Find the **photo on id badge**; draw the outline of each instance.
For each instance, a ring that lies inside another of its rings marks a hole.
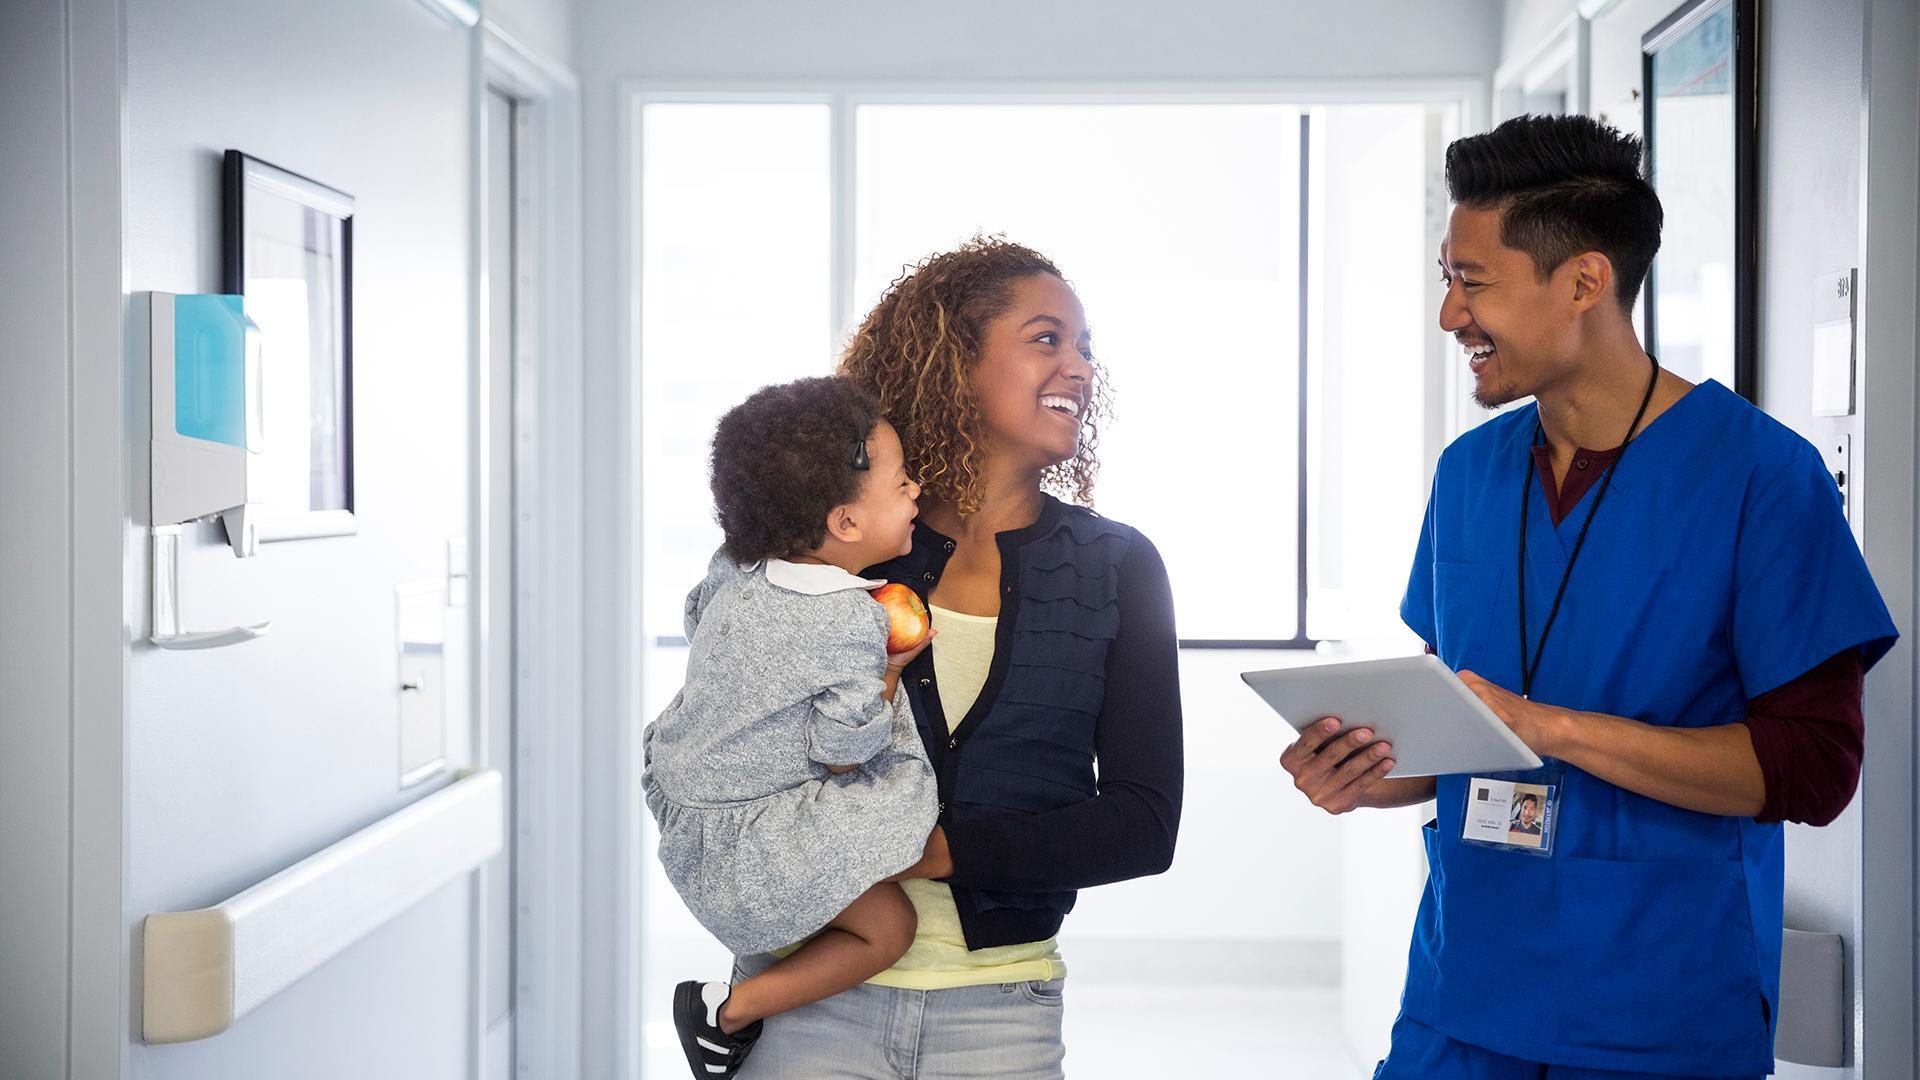
[[[1551,852],[1553,789],[1552,785],[1473,777],[1470,782],[1462,839],[1476,843],[1542,854]]]

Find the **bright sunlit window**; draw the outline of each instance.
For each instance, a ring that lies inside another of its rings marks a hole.
[[[1112,378],[1117,417],[1102,434],[1098,509],[1151,535],[1170,565],[1183,641],[1272,646],[1391,633],[1424,492],[1424,454],[1434,444],[1435,382],[1429,373],[1432,149],[1452,110],[1423,104],[995,103],[758,104],[654,102],[641,109],[639,366],[643,397],[643,639],[677,645],[683,596],[720,540],[707,508],[704,448],[719,414],[757,386],[830,370],[839,340],[905,266],[978,233],[1002,233],[1055,259],[1085,302],[1097,352]],[[834,108],[851,114],[838,144]]]
[[[825,105],[673,105],[648,106],[643,115],[639,223],[639,377],[641,384],[641,514],[643,638],[649,644],[683,635],[682,602],[720,543],[707,482],[709,441],[720,414],[761,386],[826,371],[832,362],[829,112]]]
[[[1095,350],[1112,379],[1117,420],[1101,436],[1097,508],[1148,533],[1163,553],[1175,584],[1180,632],[1189,639],[1292,639],[1298,634],[1298,541],[1300,109],[1257,105],[888,105],[862,108],[858,114],[856,311],[871,305],[904,265],[979,232],[1000,232],[1049,256],[1067,274],[1087,310]],[[1231,574],[1242,583],[1224,590],[1206,580]],[[1234,569],[1250,562],[1266,570],[1247,576]]]

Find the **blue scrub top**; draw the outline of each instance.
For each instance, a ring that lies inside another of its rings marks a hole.
[[[1436,818],[1424,831],[1431,871],[1416,923],[1403,1009],[1414,1018],[1460,1041],[1535,1062],[1696,1077],[1770,1073],[1782,923],[1783,849],[1780,824],[1692,812],[1640,796],[1567,765],[1551,858],[1462,843],[1467,776],[1439,777]],[[1700,384],[1647,426],[1622,457],[1578,561],[1534,682],[1535,701],[1665,726],[1702,727],[1744,720],[1748,701],[1855,647],[1871,667],[1898,636],[1841,512],[1835,484],[1812,445],[1716,382]],[[1453,670],[1469,669],[1516,693],[1521,683],[1516,571],[1521,489],[1538,416],[1532,404],[1495,418],[1450,444],[1439,463],[1401,616]],[[1528,500],[1528,629],[1536,640],[1597,486],[1556,526],[1537,482]]]

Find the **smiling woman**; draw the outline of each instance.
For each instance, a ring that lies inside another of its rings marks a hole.
[[[1158,552],[1139,532],[1047,494],[1048,486],[1077,499],[1090,495],[1096,460],[1082,430],[1104,402],[1081,303],[1050,261],[1028,248],[995,239],[979,239],[923,261],[890,288],[853,338],[840,373],[878,398],[884,415],[902,434],[906,461],[925,489],[908,553],[869,570],[924,596],[933,617],[934,642],[907,665],[900,678],[937,780],[939,817],[922,860],[899,877],[918,918],[913,943],[891,968],[834,997],[769,1018],[741,1080],[792,1075],[893,1076],[903,1054],[926,1080],[985,1075],[1017,1080],[1054,1080],[1062,1076],[1064,964],[1055,938],[1080,889],[1162,873],[1171,864],[1183,789],[1181,710],[1170,589]],[[777,963],[771,955],[742,955],[734,977],[752,979]],[[904,1009],[920,1017],[906,1029],[887,1021]]]
[[[942,498],[967,515],[977,510],[986,493],[982,468],[991,450],[1017,451],[1002,460],[1037,466],[1049,491],[1084,502],[1092,500],[1100,425],[1108,415],[1105,380],[1094,359],[1083,310],[1053,263],[1034,250],[995,239],[976,239],[956,251],[929,259],[900,281],[848,345],[842,369],[869,383],[884,401],[916,401],[930,384],[945,392],[939,407],[905,412],[902,436],[908,448],[908,469],[931,497]],[[927,352],[911,359],[897,353],[900,341],[925,342]],[[1063,359],[1076,358],[1070,375],[1056,371]],[[1018,321],[997,318],[1010,309],[1021,311]],[[950,311],[946,298],[958,298],[962,307]],[[1004,445],[990,446],[993,432]]]

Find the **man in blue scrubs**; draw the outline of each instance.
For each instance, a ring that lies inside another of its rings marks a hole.
[[[1414,931],[1402,1011],[1379,1080],[1760,1077],[1771,1071],[1782,921],[1782,819],[1827,822],[1850,800],[1860,769],[1862,676],[1897,636],[1843,517],[1835,487],[1814,447],[1715,381],[1694,385],[1660,367],[1639,344],[1630,313],[1659,241],[1663,211],[1641,172],[1641,143],[1584,117],[1523,117],[1449,147],[1446,173],[1455,205],[1439,262],[1447,290],[1439,321],[1464,346],[1477,400],[1489,408],[1533,398],[1455,440],[1438,463],[1402,617],[1546,763],[1539,771],[1481,778],[1391,779],[1391,748],[1327,718],[1282,755],[1297,787],[1328,812],[1436,800],[1435,818],[1424,830],[1431,872]],[[1539,792],[1541,835],[1517,836],[1466,811],[1468,794],[1516,805],[1516,784]],[[1509,991],[1517,979],[1540,991],[1516,1000]]]

